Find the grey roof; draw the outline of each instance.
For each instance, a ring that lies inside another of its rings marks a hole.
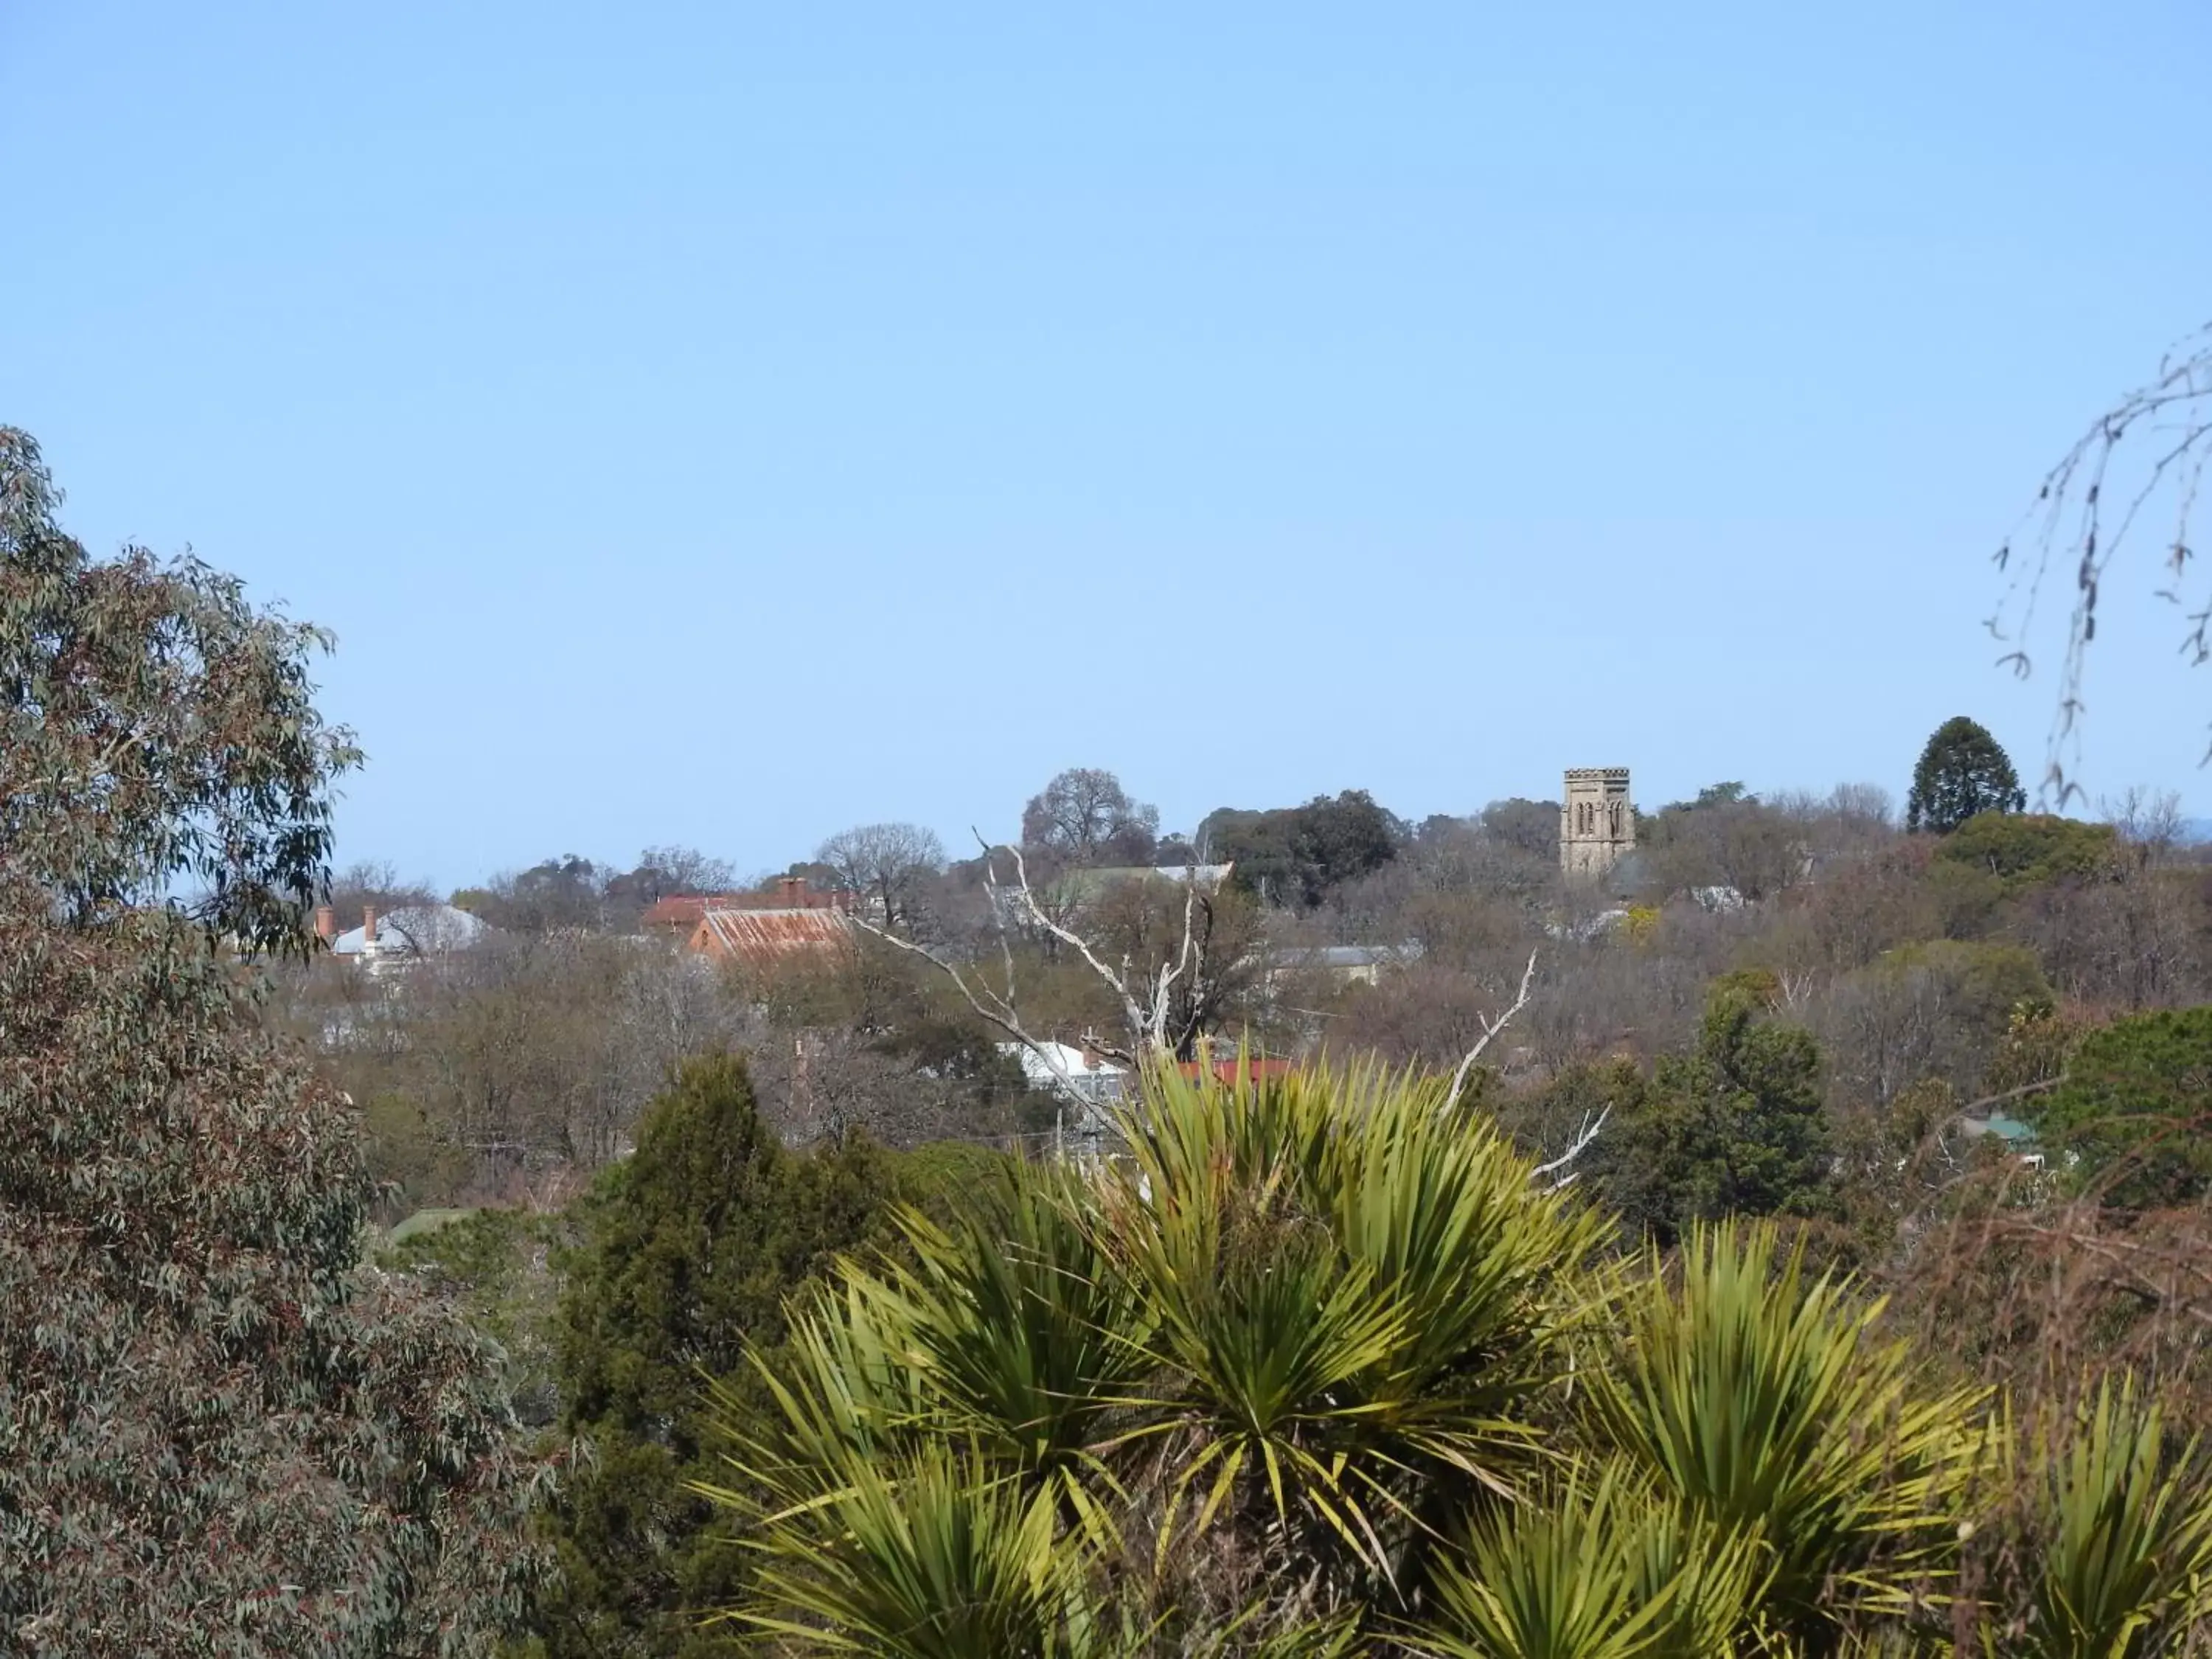
[[[1361,968],[1389,964],[1419,954],[1418,947],[1362,945],[1340,945],[1322,947],[1312,953],[1312,958],[1323,966],[1340,969]]]
[[[1417,940],[1395,945],[1340,945],[1310,947],[1292,947],[1273,952],[1270,961],[1280,967],[1316,966],[1338,969],[1350,969],[1389,965],[1418,959],[1423,952],[1421,944]]]
[[[493,930],[478,917],[448,904],[400,908],[376,917],[378,952],[426,954],[471,948]],[[333,955],[362,955],[366,943],[366,927],[357,927],[337,936],[331,946]]]

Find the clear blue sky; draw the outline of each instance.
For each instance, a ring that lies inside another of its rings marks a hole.
[[[382,856],[447,885],[564,850],[626,860],[646,842],[690,842],[750,869],[781,865],[848,823],[893,817],[1000,834],[1054,770],[1103,764],[1181,827],[1218,805],[1266,805],[1359,786],[1409,817],[1554,792],[1564,765],[1630,763],[1646,804],[1727,777],[1765,787],[1904,779],[1926,732],[1954,712],[1978,714],[2036,771],[2054,687],[2000,676],[1979,625],[1997,592],[1986,559],[2064,441],[2212,307],[2212,187],[2203,141],[2212,17],[2199,0],[2080,4],[1165,6],[392,3],[368,7],[0,0],[0,153],[9,158],[0,283],[0,416],[39,435],[88,544],[195,550],[341,635],[324,699],[371,752],[341,809],[342,857]],[[2212,681],[2180,666],[2142,567],[2115,585],[2091,680],[2090,787],[2162,784],[2212,807],[2200,757]]]

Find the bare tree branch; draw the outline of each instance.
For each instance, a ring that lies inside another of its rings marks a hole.
[[[1528,1004],[1538,952],[1531,951],[1514,1002],[1494,1019],[1480,1016],[1484,1029],[1481,1036],[1462,1058],[1454,1074],[1449,1090],[1440,1110],[1449,1111],[1457,1104],[1470,1072],[1493,1040]]]
[[[1073,1085],[1073,1078],[1054,1047],[1032,1035],[1024,1027],[1012,999],[1013,979],[1011,951],[1006,952],[1007,995],[1003,999],[988,987],[971,984],[958,965],[915,941],[904,939],[864,916],[851,913],[848,919],[856,927],[902,951],[931,963],[950,979],[977,1015],[1035,1054],[1063,1084]]]
[[[1609,1103],[1598,1114],[1594,1121],[1586,1114],[1576,1135],[1565,1151],[1558,1158],[1539,1164],[1531,1172],[1531,1181],[1541,1182],[1547,1176],[1560,1176],[1542,1189],[1548,1192],[1564,1189],[1576,1180],[1580,1171],[1570,1168],[1597,1138],[1610,1114],[1611,1106]]]
[[[1188,873],[1181,950],[1176,963],[1160,972],[1154,988],[1151,1024],[1152,1037],[1156,1046],[1165,1047],[1164,1035],[1170,995],[1174,981],[1190,961],[1194,939],[1193,928],[1197,896],[1194,870]]]
[[[1172,988],[1182,975],[1203,973],[1206,951],[1197,927],[1200,902],[1194,875],[1185,902],[1182,938],[1176,958],[1160,969],[1142,1000],[1127,979],[1109,968],[1082,935],[1048,915],[1031,887],[1021,849],[1009,847],[1017,880],[1012,890],[1030,921],[1075,951],[1114,994],[1121,1006],[1130,1039],[1127,1045],[1098,1042],[1098,1053],[1119,1063],[1136,1068],[1145,1054],[1164,1054],[1176,1051],[1167,1030]],[[985,854],[984,879],[999,940],[1004,989],[994,989],[979,973],[964,972],[961,964],[859,913],[848,914],[852,924],[905,953],[927,962],[949,978],[978,1016],[1036,1055],[1064,1085],[1074,1082],[1057,1048],[1026,1029],[1018,1009],[1016,966],[1006,923],[1008,893],[998,873],[995,848],[976,835]]]
[[[1019,894],[1028,914],[1035,923],[1072,948],[1075,949],[1121,1003],[1125,1019],[1134,1043],[1141,1048],[1149,1038],[1158,1046],[1142,1006],[1122,978],[1105,964],[1081,936],[1049,917],[1036,899],[1027,877],[1025,860],[1018,846],[1006,848],[1014,860]],[[995,849],[983,842],[987,867],[995,881]],[[1133,1063],[1136,1054],[1130,1053],[1115,1056]]]
[[[2020,529],[1993,556],[2008,580],[1996,611],[1984,625],[2008,648],[1998,660],[2023,678],[2033,671],[2028,647],[2039,599],[2056,561],[2072,565],[2075,589],[2041,793],[2063,806],[2082,792],[2077,780],[2087,653],[2095,638],[2100,589],[2112,562],[2148,502],[2171,489],[2177,514],[2163,559],[2172,581],[2155,595],[2183,609],[2187,628],[2180,648],[2194,665],[2212,660],[2212,598],[2191,609],[2182,595],[2192,553],[2188,534],[2207,465],[2212,463],[2212,324],[2205,325],[2168,349],[2154,380],[2128,393],[2090,425],[2049,471]],[[2117,461],[2141,465],[2116,522],[2108,516],[2106,503]],[[2139,431],[2160,434],[2158,443],[2123,447]],[[2014,560],[2022,545],[2033,558]]]

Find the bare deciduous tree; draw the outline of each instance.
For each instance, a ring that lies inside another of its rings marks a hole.
[[[1157,807],[1133,800],[1114,773],[1099,769],[1080,768],[1062,771],[1028,803],[1021,820],[1024,847],[1067,863],[1083,865],[1117,861],[1130,864],[1149,864],[1154,855],[1159,817]]]
[[[1176,981],[1204,970],[1205,930],[1199,926],[1200,895],[1195,879],[1186,884],[1180,941],[1170,958],[1156,967],[1124,963],[1119,970],[1103,960],[1091,942],[1047,912],[1032,889],[1024,854],[1020,848],[994,848],[983,842],[985,874],[997,938],[999,960],[994,969],[959,962],[950,951],[928,950],[861,916],[857,924],[900,949],[931,960],[952,981],[977,1015],[1030,1049],[1056,1071],[1060,1065],[1051,1047],[1023,1022],[1011,930],[1017,919],[1027,921],[1076,953],[1114,997],[1122,1033],[1098,1040],[1099,1051],[1122,1063],[1134,1066],[1144,1056],[1173,1054],[1176,1046],[1170,1035]],[[1010,860],[1013,882],[1007,887],[998,872],[1001,853]]]
[[[927,888],[945,865],[945,849],[935,832],[909,823],[880,823],[854,827],[827,838],[817,850],[816,859],[835,870],[842,886],[866,900],[876,920],[892,931],[909,935],[916,933]]]
[[[361,923],[365,905],[385,914],[403,907],[428,905],[438,902],[426,880],[404,880],[389,860],[359,860],[331,877],[327,897],[341,930]]]

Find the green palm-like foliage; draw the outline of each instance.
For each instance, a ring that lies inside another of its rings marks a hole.
[[[779,1515],[769,1522],[761,1584],[781,1611],[750,1614],[750,1623],[805,1640],[817,1650],[859,1652],[909,1659],[1086,1659],[1139,1650],[1138,1633],[1097,1603],[1091,1555],[1081,1541],[1062,1535],[1048,1497],[996,1472],[990,1459],[976,1449],[929,1443],[848,1467],[844,1481],[811,1510]]]
[[[1677,1502],[1652,1496],[1625,1464],[1615,1463],[1589,1480],[1577,1474],[1534,1502],[1496,1510],[1473,1530],[1463,1559],[1441,1560],[1434,1580],[1437,1608],[1430,1629],[1413,1636],[1414,1647],[1455,1659],[1717,1659],[1732,1653],[1770,1567],[1768,1553],[1750,1538],[1726,1533]]]
[[[1856,1615],[1907,1613],[1929,1598],[1951,1572],[1964,1501],[1984,1448],[1981,1390],[1929,1386],[1904,1346],[1874,1333],[1880,1306],[1856,1303],[1844,1285],[1826,1276],[1807,1283],[1800,1251],[1780,1254],[1771,1230],[1722,1227],[1697,1232],[1683,1246],[1674,1286],[1656,1258],[1625,1305],[1626,1339],[1591,1392],[1605,1433],[1656,1485],[1729,1534],[1755,1540],[1771,1555],[1771,1577],[1762,1601],[1768,1626],[1812,1651],[1832,1650]]]
[[[908,1212],[896,1258],[855,1264],[793,1316],[782,1346],[755,1359],[766,1389],[721,1396],[731,1479],[717,1497],[758,1559],[762,1600],[743,1613],[788,1651],[864,1651],[924,1659],[1429,1653],[1453,1659],[1903,1656],[1947,1651],[1952,1622],[1986,1626],[1988,1650],[2057,1659],[2148,1659],[2212,1612],[2212,1510],[2160,1456],[2161,1426],[2124,1387],[2034,1446],[2026,1473],[2002,1485],[1983,1392],[1930,1379],[1845,1281],[1812,1276],[1766,1226],[1694,1233],[1677,1255],[1594,1267],[1601,1220],[1571,1194],[1546,1190],[1489,1127],[1447,1109],[1441,1083],[1356,1066],[1261,1088],[1153,1073],[1126,1126],[1128,1156],[1108,1169],[1022,1168],[972,1216],[938,1224]],[[1994,1559],[1990,1493],[2029,1494],[2042,1516]],[[1965,1599],[1959,1561],[1969,1537],[1996,1585],[1986,1607]]]
[[[1990,1650],[2038,1659],[2129,1659],[2184,1650],[2179,1643],[2212,1621],[2212,1496],[2193,1441],[2169,1460],[2161,1413],[2156,1403],[2139,1398],[2133,1381],[2106,1378],[2077,1414],[2069,1435],[2042,1434],[2028,1479],[2039,1537],[2029,1579],[2025,1629],[2008,1632]]]
[[[1444,1114],[1442,1085],[1365,1067],[1263,1089],[1153,1073],[1125,1166],[1083,1178],[1052,1168],[1018,1170],[1009,1194],[950,1226],[906,1215],[907,1262],[849,1268],[841,1285],[795,1319],[781,1357],[763,1367],[775,1407],[764,1419],[724,1399],[733,1480],[709,1494],[741,1512],[785,1608],[822,1610],[794,1592],[814,1582],[808,1559],[849,1550],[854,1507],[927,1451],[957,1450],[955,1463],[926,1465],[929,1480],[963,1468],[1038,1526],[1045,1515],[1079,1561],[1106,1559],[1143,1540],[1142,1572],[1122,1584],[1155,1598],[1216,1548],[1243,1558],[1255,1580],[1295,1572],[1310,1586],[1311,1617],[1333,1614],[1352,1580],[1392,1587],[1472,1495],[1510,1496],[1534,1466],[1543,1392],[1567,1367],[1569,1328],[1596,1305],[1578,1279],[1602,1224],[1571,1198],[1532,1189],[1528,1165],[1490,1127]],[[1304,1613],[1291,1626],[1318,1640]]]
[[[1313,1548],[1341,1548],[1383,1579],[1397,1578],[1439,1503],[1477,1491],[1507,1495],[1535,1459],[1534,1396],[1566,1366],[1565,1332],[1593,1306],[1577,1280],[1601,1224],[1571,1197],[1533,1189],[1528,1166],[1486,1125],[1446,1111],[1442,1084],[1365,1066],[1307,1073],[1265,1090],[1157,1073],[1147,1079],[1146,1111],[1128,1124],[1132,1162],[1108,1188],[1102,1246],[1150,1314],[1155,1386],[1130,1435],[1163,1440],[1168,1498],[1158,1549],[1233,1512]]]
[[[1100,1252],[1093,1192],[1079,1178],[1063,1170],[1019,1170],[1003,1199],[939,1227],[915,1212],[901,1218],[919,1266],[890,1272],[890,1289],[918,1376],[931,1398],[933,1431],[957,1430],[988,1441],[1000,1456],[1033,1476],[1051,1480],[1096,1468],[1093,1452],[1110,1435],[1107,1424],[1143,1381],[1147,1311]]]

